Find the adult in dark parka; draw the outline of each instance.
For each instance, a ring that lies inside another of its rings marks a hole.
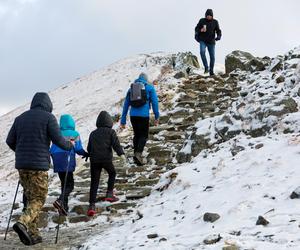
[[[209,70],[210,75],[214,75],[215,53],[215,45],[216,41],[220,40],[222,35],[221,29],[220,29],[218,21],[213,17],[213,10],[208,8],[205,14],[205,18],[201,18],[196,27],[195,28],[195,38],[200,44],[200,53],[203,64],[205,69],[206,74]],[[206,53],[206,49],[207,47],[210,57],[210,63],[209,68],[207,61],[205,53]]]
[[[7,137],[6,143],[15,153],[15,166],[19,173],[20,182],[23,187],[27,200],[27,206],[24,212],[17,222],[13,225],[13,229],[17,232],[21,241],[26,245],[32,245],[43,241],[38,230],[37,225],[39,214],[45,202],[48,190],[48,172],[50,165],[50,160],[49,147],[51,141],[67,151],[73,149],[73,143],[65,140],[61,135],[59,127],[56,119],[52,113],[52,103],[47,93],[36,93],[32,100],[30,109],[16,118],[11,128]]]

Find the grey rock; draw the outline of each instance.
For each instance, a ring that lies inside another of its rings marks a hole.
[[[180,71],[178,72],[174,75],[175,80],[176,79],[178,79],[186,77],[186,74],[184,72]]]
[[[148,240],[149,239],[153,239],[158,237],[158,234],[154,233],[155,234],[151,234],[147,235]]]
[[[256,225],[261,225],[265,226],[269,224],[269,220],[268,222],[264,217],[260,216],[259,216],[256,222]]]
[[[205,222],[210,222],[212,223],[216,221],[220,218],[220,215],[216,213],[205,213],[203,219]]]
[[[291,193],[290,198],[293,199],[299,199],[300,197],[300,187],[298,187]]]
[[[260,71],[264,70],[266,66],[264,61],[262,59],[254,57],[254,56],[247,52],[236,50],[226,56],[225,61],[225,65],[226,73],[228,74],[233,71],[237,69],[250,72],[259,71]]]
[[[216,243],[220,241],[222,238],[220,235],[220,234],[216,235],[211,235],[205,238],[203,242],[203,243],[207,245],[211,245]]]
[[[72,223],[87,222],[90,220],[90,217],[83,215],[79,216],[77,216],[71,217],[69,218],[69,222]]]
[[[234,156],[238,154],[238,153],[246,149],[242,146],[235,145],[230,149],[232,156]]]
[[[271,66],[270,69],[271,72],[275,72],[283,69],[283,65],[282,60],[278,59],[276,59]]]
[[[241,249],[237,246],[235,245],[231,245],[229,246],[225,246],[221,249],[224,250],[237,250]]]
[[[192,158],[191,154],[186,154],[185,152],[179,151],[176,156],[176,158],[178,162],[178,163],[182,164],[180,163],[190,162],[191,160],[191,156]]]
[[[257,144],[255,145],[255,149],[259,149],[263,147],[265,145],[262,143]]]
[[[282,76],[277,77],[276,79],[276,83],[281,83],[285,81],[285,77],[281,75]]]
[[[71,211],[72,212],[76,213],[80,215],[86,214],[89,206],[87,205],[77,205],[73,207]]]
[[[151,188],[144,188],[146,189],[133,190],[129,192],[126,194],[126,198],[129,200],[140,199],[150,195],[151,193]]]

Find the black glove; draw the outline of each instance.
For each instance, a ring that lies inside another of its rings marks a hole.
[[[84,158],[86,163],[90,155],[88,154],[90,153],[84,152],[83,156],[82,157],[83,160]]]
[[[220,37],[216,37],[215,40],[215,41],[219,41],[221,38]]]

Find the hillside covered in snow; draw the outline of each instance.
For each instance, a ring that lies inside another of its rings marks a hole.
[[[159,53],[126,59],[50,92],[57,116],[62,113],[71,113],[77,121],[77,128],[85,140],[94,125],[96,117],[101,109],[109,110],[117,122],[122,100],[131,81],[143,70],[158,81],[157,90],[159,95],[162,114],[159,127],[150,127],[150,138],[146,150],[147,164],[140,168],[129,163],[127,167],[121,166],[117,158],[115,160],[118,176],[116,187],[117,194],[121,197],[120,202],[113,205],[100,202],[97,206],[98,216],[92,219],[86,217],[89,176],[88,164],[79,161],[74,194],[71,202],[72,210],[69,217],[62,221],[62,235],[66,239],[58,246],[62,249],[179,249],[270,250],[299,249],[300,205],[300,184],[298,163],[300,159],[300,117],[299,113],[300,95],[300,48],[296,48],[283,55],[273,58],[257,58],[246,52],[235,51],[226,57],[225,71],[213,77],[203,76],[197,68],[196,58],[189,54],[170,55]],[[13,168],[13,155],[4,144],[6,133],[15,116],[27,109],[28,105],[0,118],[0,135],[1,205],[0,214],[2,233],[5,226],[9,208],[17,177]],[[42,228],[43,235],[54,235],[55,224],[59,223],[51,206],[53,195],[57,190],[57,177],[52,177]],[[131,127],[118,133],[128,156],[132,156],[131,141]],[[52,240],[48,238],[46,243],[53,244]],[[16,214],[20,213],[21,207],[15,210]],[[10,238],[16,237],[12,232]]]

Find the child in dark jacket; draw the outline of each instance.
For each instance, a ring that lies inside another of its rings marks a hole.
[[[96,125],[97,129],[90,134],[89,139],[87,150],[90,157],[91,184],[90,189],[90,197],[89,201],[90,205],[88,212],[88,216],[92,216],[96,213],[95,208],[96,197],[99,184],[100,176],[102,169],[105,169],[109,175],[107,191],[105,199],[106,201],[113,202],[117,201],[118,199],[113,192],[116,173],[113,163],[112,164],[113,155],[112,148],[125,162],[125,156],[123,148],[121,146],[115,130],[112,129],[113,123],[111,116],[105,111],[101,111],[97,119]]]
[[[88,153],[83,149],[79,133],[75,129],[75,122],[71,115],[62,115],[60,119],[60,129],[62,134],[67,140],[71,140],[75,142],[74,150],[70,151],[66,151],[53,144],[50,149],[50,153],[53,161],[54,168],[54,172],[58,173],[61,183],[61,193],[59,197],[53,204],[54,207],[57,208],[60,213],[67,216],[68,208],[68,198],[70,194],[74,188],[74,181],[73,172],[75,171],[76,163],[75,155],[78,154],[83,156],[83,158],[88,157]],[[64,190],[64,185],[65,187],[65,193]]]

